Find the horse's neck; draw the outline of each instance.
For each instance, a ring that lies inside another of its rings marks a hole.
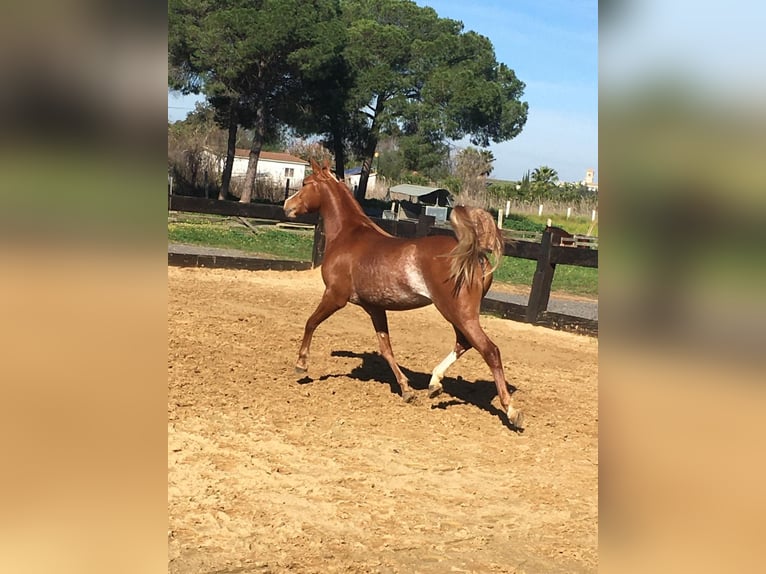
[[[319,212],[323,219],[324,231],[327,242],[331,242],[342,233],[352,233],[364,228],[376,230],[386,236],[390,235],[376,225],[363,211],[360,206],[347,190],[341,188],[333,190],[329,188],[334,184],[329,183],[324,191],[325,195]]]

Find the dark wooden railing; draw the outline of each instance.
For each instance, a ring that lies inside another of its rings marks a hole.
[[[530,323],[577,331],[589,334],[598,334],[598,320],[547,312],[554,273],[557,265],[569,265],[598,268],[598,250],[585,247],[566,247],[553,244],[552,232],[543,232],[540,243],[522,240],[507,239],[504,251],[505,256],[533,260],[537,262],[527,306],[486,298],[482,304],[482,310],[502,317]],[[196,260],[196,265],[229,267],[234,266],[250,269],[295,269],[313,267],[321,264],[324,252],[324,238],[321,220],[316,214],[304,215],[292,220],[286,218],[281,206],[255,203],[245,204],[237,202],[173,195],[169,195],[168,210],[234,216],[284,222],[301,223],[313,225],[315,229],[311,263],[248,259],[238,263],[232,257],[214,256]],[[442,226],[434,226],[434,217],[422,215],[418,220],[404,220],[374,219],[375,223],[393,235],[400,237],[416,237],[439,234],[454,235],[453,229]],[[169,256],[169,263],[183,265],[195,265],[192,257],[176,254]]]

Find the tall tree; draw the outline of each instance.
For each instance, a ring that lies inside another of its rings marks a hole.
[[[335,174],[342,179],[345,171],[345,162],[349,148],[348,143],[359,126],[354,124],[356,120],[349,97],[352,81],[350,70],[342,54],[346,41],[346,27],[340,22],[342,28],[336,36],[337,44],[329,47],[331,51],[326,54],[325,64],[311,66],[304,70],[305,91],[291,117],[291,124],[299,134],[306,136],[319,134],[323,136],[322,143],[335,159]]]
[[[450,147],[446,142],[426,137],[420,134],[415,133],[407,135],[401,135],[398,139],[399,145],[404,161],[405,169],[421,173],[431,180],[436,180],[446,176],[449,172]]]
[[[228,185],[226,175],[233,157],[237,126],[251,128],[253,136],[241,202],[249,202],[254,185],[258,159],[265,140],[287,118],[304,91],[303,76],[308,67],[322,65],[337,43],[341,24],[339,17],[339,0],[169,0],[169,84],[174,88],[189,92],[204,93],[219,112],[228,129],[227,167],[224,172],[224,186]]]
[[[410,149],[422,146],[443,146],[446,139],[459,140],[467,136],[474,145],[487,146],[491,142],[504,141],[518,135],[526,121],[527,104],[520,101],[525,86],[506,65],[497,63],[492,45],[488,39],[473,32],[464,33],[462,22],[439,17],[431,7],[420,7],[410,0],[343,0],[343,16],[348,28],[348,41],[344,55],[354,81],[349,94],[349,107],[359,119],[350,123],[361,126],[351,144],[363,161],[358,197],[363,197],[377,144],[382,134],[400,135],[403,145],[409,136],[418,144]]]
[[[222,177],[222,184],[219,199],[224,199],[228,193],[232,170],[238,126],[244,122],[244,96],[240,84],[245,69],[241,51],[232,46],[223,30],[224,24],[222,16],[235,8],[236,2],[224,2],[218,5],[211,0],[168,0],[168,40],[169,86],[184,93],[204,93],[215,110],[215,120],[227,132],[227,155]]]

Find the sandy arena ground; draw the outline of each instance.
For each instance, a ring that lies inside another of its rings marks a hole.
[[[305,320],[319,301],[323,288],[318,270],[291,273],[169,268],[169,365],[168,445],[169,573],[297,573],[370,572],[397,573],[495,572],[560,573],[597,571],[597,490],[598,462],[597,339],[482,316],[482,325],[501,351],[508,382],[518,388],[514,404],[525,411],[525,432],[511,432],[501,411],[489,370],[474,349],[452,366],[444,380],[445,393],[431,401],[426,392],[431,371],[454,347],[453,330],[433,306],[414,311],[389,313],[391,340],[397,359],[419,395],[412,404],[404,404],[390,369],[379,355],[371,321],[361,309],[350,304],[318,327],[312,347],[308,377],[293,372]]]

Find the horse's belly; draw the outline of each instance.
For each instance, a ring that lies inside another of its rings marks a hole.
[[[393,286],[379,285],[374,288],[361,289],[353,293],[350,299],[350,302],[361,305],[367,304],[386,309],[393,310],[404,310],[413,309],[426,306],[432,303],[431,299],[424,294],[415,291],[409,288],[403,288],[400,286]]]
[[[367,304],[390,310],[406,310],[425,306],[432,303],[430,291],[422,271],[415,260],[415,251],[411,249],[405,258],[393,262],[389,261],[379,261],[375,264],[363,269],[356,273],[352,272],[352,279],[353,291],[350,301],[359,305]]]

